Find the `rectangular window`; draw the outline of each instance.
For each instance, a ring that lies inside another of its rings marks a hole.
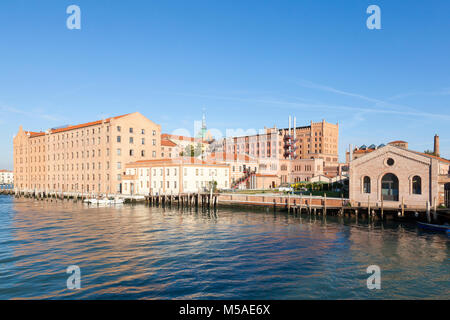
[[[133,133],[133,128],[129,128],[129,133]]]
[[[121,132],[121,127],[119,126],[117,126],[117,131],[120,132]]]
[[[117,149],[117,155],[120,156],[121,154],[121,149],[119,149],[121,148]]]
[[[121,169],[121,162],[117,162],[117,169]]]
[[[132,144],[134,143],[134,141],[133,137],[130,137],[129,139],[129,143]]]
[[[121,141],[121,136],[117,136],[117,142],[120,143]]]

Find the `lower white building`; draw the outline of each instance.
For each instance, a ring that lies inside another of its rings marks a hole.
[[[122,178],[123,184],[122,193],[128,195],[170,194],[187,193],[195,193],[210,190],[212,185],[217,189],[226,189],[230,187],[230,168],[228,164],[210,161],[203,161],[195,158],[187,157],[172,159],[144,160],[127,164],[125,174]]]
[[[0,170],[0,184],[13,184],[14,181],[13,176],[14,176],[12,171],[4,170]]]

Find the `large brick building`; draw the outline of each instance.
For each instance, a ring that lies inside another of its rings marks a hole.
[[[391,144],[376,149],[350,162],[350,174],[349,193],[350,199],[355,205],[369,203],[372,207],[381,205],[382,200],[384,207],[398,208],[402,202],[409,207],[422,209],[426,208],[428,203],[432,206],[446,205],[448,207],[450,203],[449,195],[450,185],[450,161],[439,157],[410,150]],[[440,152],[435,150],[436,154]]]
[[[259,164],[259,173],[278,177],[280,183],[307,181],[313,177],[322,174],[326,167],[330,174],[339,175],[339,170],[338,155],[339,125],[328,123],[324,120],[320,122],[310,122],[310,125],[297,127],[278,129],[276,127],[270,128],[265,128],[263,132],[259,134],[225,138],[222,142],[223,145],[222,150],[229,154],[233,154],[248,155],[257,159]]]
[[[121,193],[122,188],[122,175],[125,170],[125,164],[131,162],[143,159],[150,159],[159,157],[161,150],[161,127],[139,113],[133,113],[92,122],[52,129],[42,132],[25,131],[21,126],[13,141],[13,157],[15,181],[15,188],[21,191],[65,192]]]

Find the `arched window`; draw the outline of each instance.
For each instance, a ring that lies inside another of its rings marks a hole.
[[[421,178],[418,176],[414,176],[412,180],[412,193],[415,194],[421,194]]]
[[[383,200],[394,201],[399,201],[399,183],[398,179],[395,175],[391,173],[388,173],[383,176],[381,183],[382,185],[382,196]]]
[[[370,177],[366,176],[365,176],[363,180],[363,192],[366,193],[371,193],[371,186],[370,181],[371,183]]]

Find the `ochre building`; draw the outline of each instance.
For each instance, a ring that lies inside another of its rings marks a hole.
[[[150,159],[159,157],[161,150],[161,127],[138,112],[133,113],[82,124],[52,129],[42,132],[24,131],[21,125],[13,141],[13,153],[15,188],[20,191],[53,192],[114,193],[122,193],[122,176],[125,170],[125,164],[143,159]]]

